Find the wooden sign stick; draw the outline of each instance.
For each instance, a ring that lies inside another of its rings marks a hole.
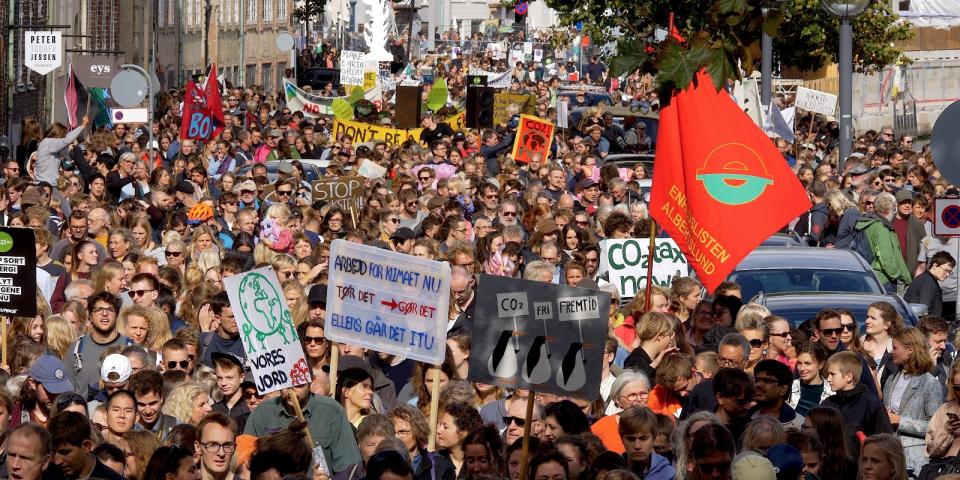
[[[293,388],[288,388],[284,390],[288,396],[292,406],[293,406],[295,414],[298,420],[302,421],[306,421],[302,411],[302,407],[295,391]],[[313,448],[314,443],[308,427],[305,431],[309,445]]]
[[[656,223],[649,215],[648,217],[651,222],[650,227],[648,251],[647,274],[647,282],[645,290],[645,301],[644,305],[647,310],[651,310],[651,298],[653,281],[652,276],[653,271],[656,233]]]
[[[337,373],[339,358],[339,347],[337,343],[332,341],[330,342],[332,350],[331,354],[329,375],[331,388],[330,387],[331,397],[336,398]]]
[[[439,412],[440,376],[441,370],[439,365],[434,367],[432,379],[433,383],[431,391],[430,416],[429,420],[430,430],[430,434],[428,442],[428,451],[432,452],[436,451],[436,432]]]
[[[530,390],[527,402],[522,442],[522,447],[520,473],[519,480],[527,480],[527,476],[530,436],[534,406],[536,401],[536,393],[532,390]]]
[[[8,367],[8,358],[7,349],[8,341],[7,334],[8,330],[7,325],[8,321],[8,317],[2,316],[0,319],[0,345],[0,363],[4,368]]]

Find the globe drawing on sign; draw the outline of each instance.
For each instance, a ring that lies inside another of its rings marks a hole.
[[[272,336],[277,335],[282,339],[284,345],[299,341],[296,331],[292,323],[290,311],[284,306],[283,298],[272,283],[265,277],[258,273],[250,273],[245,276],[241,282],[238,292],[241,299],[239,311],[244,322],[241,328],[248,354],[257,352],[256,344],[260,345],[260,350],[266,349],[265,339]]]

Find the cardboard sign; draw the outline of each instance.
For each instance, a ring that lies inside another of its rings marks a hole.
[[[227,292],[257,389],[260,395],[311,382],[311,374],[278,278],[274,270],[269,266],[223,278],[224,286]]]
[[[469,374],[470,381],[594,400],[599,394],[602,358],[606,340],[610,296],[606,292],[483,274],[480,278],[477,296],[475,317],[484,328],[476,328],[472,340]]]
[[[797,87],[795,102],[796,107],[802,109],[831,116],[836,116],[837,96],[832,94],[802,87]]]
[[[37,315],[37,303],[36,256],[35,237],[33,229],[28,228],[0,227],[0,315],[12,317],[33,317]]]
[[[331,243],[325,335],[328,339],[435,365],[443,362],[445,357],[450,284],[450,267],[447,263],[424,259],[338,239]]]
[[[378,71],[366,71],[363,75],[362,88],[366,91],[374,88],[377,84],[377,80],[379,76]]]
[[[74,72],[78,79],[86,87],[109,88],[111,81],[116,73],[119,72],[122,62],[119,57],[99,55],[75,55],[73,59],[74,65]]]
[[[510,119],[511,115],[508,110],[511,105],[515,105],[519,110],[517,113],[521,114],[534,115],[536,108],[536,100],[533,94],[525,94],[501,92],[496,92],[494,99],[494,125],[505,125]]]
[[[364,85],[364,59],[365,53],[357,51],[342,50],[340,60],[341,60],[340,71],[340,85]]]
[[[540,154],[543,160],[546,160],[549,156],[555,128],[552,123],[534,116],[525,115],[521,115],[520,124],[518,128],[512,153],[513,160],[518,163],[529,163],[532,158],[535,154]]]
[[[364,184],[365,178],[358,176],[342,176],[338,177],[324,178],[312,183],[313,191],[312,197],[313,201],[322,201],[333,204],[342,208],[346,211],[353,209],[359,214],[363,206]]]
[[[600,272],[607,272],[610,283],[616,286],[622,297],[627,298],[634,296],[647,285],[647,272],[649,257],[649,238],[639,238],[637,239],[605,240],[601,242],[601,255]],[[657,239],[654,248],[653,280],[654,285],[669,289],[674,277],[689,275],[689,266],[685,257],[673,239]]]
[[[41,75],[45,75],[50,72],[58,68],[62,65],[63,55],[62,32],[58,31],[26,31],[24,34],[24,66]]]

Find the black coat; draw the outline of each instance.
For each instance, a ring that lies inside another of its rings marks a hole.
[[[938,281],[928,270],[926,270],[914,278],[904,295],[904,299],[910,303],[917,303],[926,305],[928,308],[928,315],[940,317],[942,313],[942,308],[943,294]]]
[[[835,408],[839,410],[847,428],[848,439],[851,444],[851,451],[859,451],[856,447],[859,443],[856,437],[858,430],[868,436],[880,433],[894,434],[894,430],[891,424],[886,410],[883,404],[875,394],[870,393],[864,385],[860,384],[850,390],[838,392],[824,400],[821,405]]]

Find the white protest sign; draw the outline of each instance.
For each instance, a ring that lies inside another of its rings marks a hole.
[[[535,49],[533,52],[533,58],[535,62],[538,62],[542,61],[543,57],[543,50],[541,49]]]
[[[523,45],[523,52],[528,55],[532,54],[534,49],[533,48],[533,43],[531,42],[525,42]]]
[[[24,65],[28,68],[41,75],[45,75],[50,72],[58,68],[62,65],[63,56],[62,33],[59,31],[26,31],[24,34]]]
[[[622,297],[634,297],[639,290],[646,288],[649,246],[649,239],[620,239],[601,241],[601,259],[600,272],[607,272],[610,283],[616,286]],[[655,244],[653,272],[653,284],[664,288],[669,287],[674,276],[688,276],[689,266],[684,256],[673,239],[658,239]]]
[[[381,178],[386,174],[387,170],[386,168],[369,159],[364,159],[357,171],[359,175],[369,179],[374,180]]]
[[[340,75],[340,81],[341,85],[363,85],[364,81],[364,71],[365,67],[364,58],[365,54],[363,52],[344,50],[341,52]]]
[[[271,267],[263,267],[258,269],[230,276],[223,279],[247,358],[253,374],[255,384],[260,395],[296,386],[307,384],[311,381],[311,374],[276,273]]]
[[[796,107],[802,109],[831,116],[836,116],[837,96],[828,93],[810,89],[803,87],[797,87],[795,102]]]
[[[325,336],[330,340],[349,344],[432,364],[441,364],[445,358],[450,286],[450,266],[446,263],[424,259],[343,240],[334,240],[331,244],[330,254]]]

